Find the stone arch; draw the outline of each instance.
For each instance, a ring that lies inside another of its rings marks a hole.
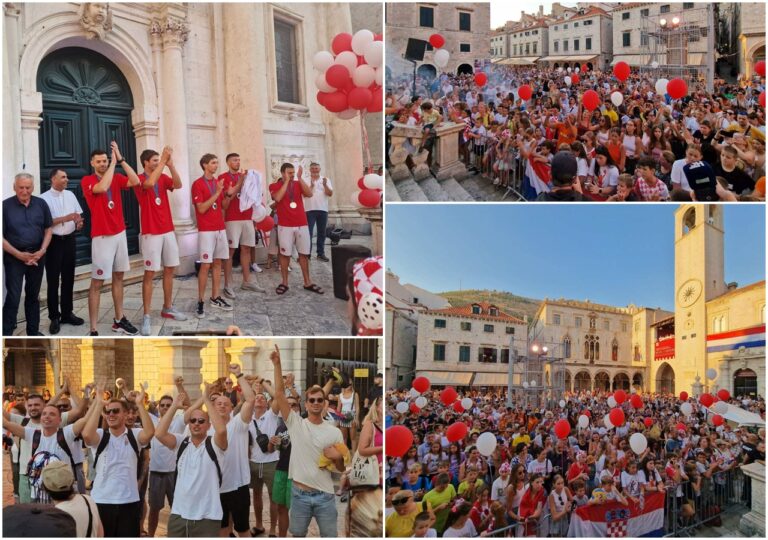
[[[594,389],[606,391],[610,390],[610,376],[608,372],[601,370],[596,373],[594,379]]]
[[[589,372],[585,370],[577,372],[574,378],[573,389],[575,391],[586,390],[588,391],[592,389],[592,385],[591,376]]]
[[[430,81],[434,80],[437,76],[438,71],[436,67],[427,63],[425,63],[420,65],[417,69],[417,75],[421,77]]]
[[[639,372],[635,372],[632,377],[632,388],[642,390],[643,388],[643,374]]]
[[[675,394],[675,374],[673,368],[667,362],[663,362],[658,368],[656,372],[656,378],[655,391],[661,393],[666,393]]]
[[[459,65],[456,71],[457,75],[466,74],[470,74],[474,73],[474,69],[470,64],[464,63],[460,65]]]
[[[626,391],[630,391],[630,379],[627,373],[623,372],[619,372],[614,375],[612,383],[612,389],[615,390],[622,389]]]
[[[565,373],[565,390],[570,392],[571,390],[572,392],[572,383],[573,379],[571,374],[570,371],[566,370]]]
[[[683,236],[687,235],[696,225],[696,217],[697,207],[693,206],[686,210],[681,222],[682,232],[681,230]]]

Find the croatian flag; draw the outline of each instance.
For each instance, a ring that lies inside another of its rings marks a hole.
[[[707,337],[707,352],[709,353],[733,350],[737,350],[741,347],[749,348],[752,347],[765,347],[766,341],[765,330],[766,328],[764,324],[753,327],[709,335]]]
[[[628,507],[613,501],[600,504],[583,506],[579,508],[572,514],[567,537],[575,537],[579,538],[588,537],[616,538],[633,537],[661,537],[664,533],[664,514],[665,494],[661,492],[654,492],[645,496],[642,508],[628,499]]]
[[[551,189],[550,185],[551,181],[551,169],[549,164],[529,159],[526,166],[524,178],[524,195],[527,200],[535,200],[538,195],[543,192],[549,192]]]

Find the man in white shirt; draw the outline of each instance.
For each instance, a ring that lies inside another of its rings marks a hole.
[[[337,537],[337,510],[335,502],[335,491],[330,470],[319,468],[319,460],[322,455],[329,459],[337,471],[342,473],[345,469],[344,455],[334,446],[343,442],[341,431],[336,427],[324,422],[322,414],[326,400],[325,391],[319,386],[311,386],[306,393],[306,401],[307,419],[302,419],[298,413],[293,411],[285,395],[279,349],[276,344],[270,358],[274,365],[275,390],[275,398],[281,416],[286,423],[291,441],[295,459],[291,459],[289,467],[289,476],[292,480],[292,486],[289,530],[293,537],[305,537],[312,518],[316,520],[321,537],[326,538]]]
[[[274,537],[277,524],[277,505],[272,498],[273,486],[277,463],[279,459],[280,450],[268,451],[269,439],[274,436],[278,428],[280,421],[278,414],[277,403],[273,400],[272,407],[268,407],[267,397],[262,393],[257,393],[254,400],[253,419],[249,428],[252,441],[250,457],[251,487],[253,491],[253,504],[256,523],[251,532],[254,537],[264,533],[262,514],[263,514],[263,504],[262,499],[264,486],[267,487],[270,503],[269,508],[270,526],[269,535]],[[270,393],[274,392],[269,388]]]
[[[310,164],[310,187],[312,191],[312,197],[304,197],[304,207],[306,212],[309,230],[310,240],[311,240],[315,225],[317,225],[317,258],[326,262],[330,261],[325,254],[325,243],[328,218],[328,200],[333,194],[333,187],[331,181],[326,177],[320,177],[321,166],[314,162]],[[311,244],[310,246],[310,257],[311,255]]]
[[[97,386],[94,414],[90,415],[82,432],[83,441],[94,451],[94,467],[96,475],[91,492],[92,499],[97,503],[105,537],[138,537],[140,533],[140,522],[141,506],[137,482],[139,454],[140,449],[147,446],[154,434],[154,426],[143,404],[145,393],[143,388],[134,398],[143,428],[126,428],[126,421],[128,412],[124,402],[115,398],[103,404],[103,384]],[[103,418],[108,429],[97,429],[99,417]]]
[[[701,145],[694,143],[687,144],[685,158],[677,160],[673,163],[670,175],[673,190],[683,190],[688,192],[693,191],[683,171],[683,167],[687,164],[702,160]]]
[[[61,323],[76,326],[84,325],[84,320],[73,314],[73,293],[76,247],[76,236],[83,226],[82,209],[74,194],[67,189],[68,178],[65,170],[54,168],[50,174],[51,188],[40,196],[47,203],[53,219],[52,238],[46,255],[45,266],[47,281],[47,304],[50,323],[50,333],[54,335],[59,333]],[[59,300],[59,282],[61,278],[61,297]]]
[[[211,385],[206,382],[202,398],[209,413],[194,405],[189,410],[189,437],[168,432],[173,417],[181,405],[184,398],[181,394],[175,397],[171,409],[162,418],[157,427],[156,439],[177,455],[177,472],[173,503],[167,529],[168,537],[218,537],[220,529],[220,524],[223,514],[219,490],[222,480],[221,464],[228,448],[226,423],[222,417],[214,412],[214,407],[210,399]],[[208,430],[213,427],[213,436],[208,436]]]

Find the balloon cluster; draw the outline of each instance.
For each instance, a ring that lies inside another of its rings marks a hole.
[[[342,119],[352,119],[361,112],[378,113],[383,110],[383,95],[382,90],[384,71],[384,49],[383,38],[381,34],[374,35],[370,30],[362,29],[354,34],[340,33],[333,38],[331,46],[332,52],[320,51],[315,54],[312,62],[316,71],[315,84],[318,89],[317,98],[318,103]]]
[[[369,173],[359,178],[357,184],[359,190],[352,192],[352,203],[355,205],[370,208],[377,208],[381,204],[383,184],[384,180],[382,176],[373,173]]]
[[[446,67],[450,58],[449,52],[442,47],[445,45],[445,39],[439,34],[432,34],[429,38],[429,43],[434,49],[434,63],[441,69]]]

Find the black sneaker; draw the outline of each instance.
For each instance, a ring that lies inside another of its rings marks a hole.
[[[317,259],[318,259],[325,262],[329,262],[330,260],[327,256],[323,255],[317,255]]]
[[[89,332],[89,336],[99,336],[98,331],[93,330]]]
[[[125,316],[119,321],[113,319],[112,331],[118,333],[124,333],[128,335],[137,335],[139,330],[130,323]]]
[[[216,298],[210,298],[210,304],[215,307],[224,311],[232,311],[233,309],[232,305],[229,304],[220,296]]]
[[[202,318],[205,316],[204,307],[204,302],[200,300],[197,304],[197,308],[195,314],[198,318]]]

